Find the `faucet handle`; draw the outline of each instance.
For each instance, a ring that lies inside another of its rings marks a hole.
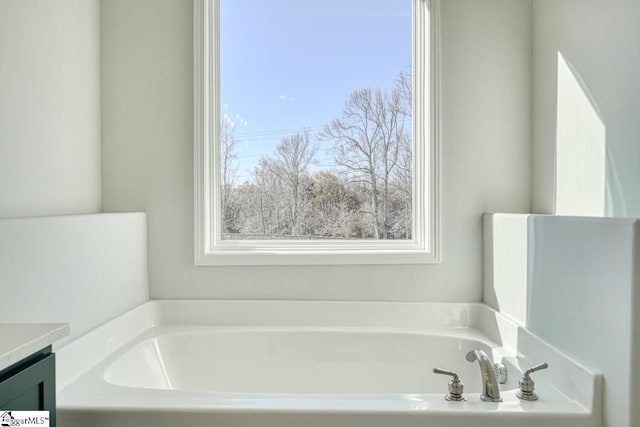
[[[448,375],[452,377],[448,384],[448,392],[445,396],[445,400],[450,401],[466,401],[466,397],[463,396],[463,392],[464,384],[460,379],[457,373],[453,371],[439,368],[433,368],[433,373],[439,374]]]
[[[544,362],[532,367],[524,371],[523,375],[519,381],[519,389],[516,394],[517,397],[523,400],[532,401],[538,400],[538,396],[535,390],[535,383],[530,376],[531,374],[540,370],[546,369],[549,367],[548,363]]]
[[[539,364],[538,364],[526,370],[523,374],[523,376],[529,377],[530,375],[531,374],[540,370],[546,369],[549,367],[548,363],[544,362]]]
[[[506,365],[502,362],[498,362],[493,364],[493,370],[495,377],[499,384],[504,384],[507,382],[508,378],[508,371]]]
[[[433,372],[437,374],[439,374],[448,375],[453,377],[453,380],[459,380],[459,377],[457,373],[453,371],[439,368],[433,368]]]

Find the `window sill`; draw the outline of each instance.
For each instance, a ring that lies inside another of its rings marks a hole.
[[[196,254],[195,265],[200,266],[213,266],[264,265],[276,266],[291,265],[356,265],[431,264],[440,263],[439,257],[423,248],[418,248],[410,244],[404,243],[396,245],[392,248],[381,249],[367,248],[365,244],[359,248],[354,248],[351,244],[349,248],[313,249],[302,246],[290,246],[285,249],[273,247],[263,248],[252,246],[251,248],[233,245],[225,245],[217,249]]]

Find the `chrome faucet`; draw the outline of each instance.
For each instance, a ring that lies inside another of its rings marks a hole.
[[[483,391],[480,397],[482,401],[493,402],[501,402],[502,400],[493,368],[493,365],[487,356],[485,352],[479,349],[475,349],[468,352],[465,359],[470,362],[478,361],[480,366],[483,387]]]

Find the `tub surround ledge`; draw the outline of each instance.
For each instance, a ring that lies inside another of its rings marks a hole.
[[[55,342],[69,335],[70,330],[68,324],[64,323],[0,323],[0,370],[3,370],[31,355],[51,345]]]

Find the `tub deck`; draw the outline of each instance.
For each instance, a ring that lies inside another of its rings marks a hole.
[[[61,426],[143,425],[290,426],[308,425],[355,426],[466,426],[472,418],[475,426],[526,426],[599,427],[597,400],[599,377],[557,354],[548,354],[551,367],[592,388],[570,399],[562,381],[554,384],[552,370],[535,379],[540,401],[526,403],[514,397],[520,366],[530,361],[515,357],[517,343],[509,340],[518,335],[517,327],[483,304],[382,303],[213,302],[164,301],[149,302],[59,350],[58,410]],[[503,403],[480,402],[480,377],[478,365],[466,362],[463,355],[472,348],[481,348],[497,361],[504,356],[512,376],[501,388]],[[458,371],[465,384],[466,402],[448,402],[443,399],[449,378],[431,373],[435,366]]]

